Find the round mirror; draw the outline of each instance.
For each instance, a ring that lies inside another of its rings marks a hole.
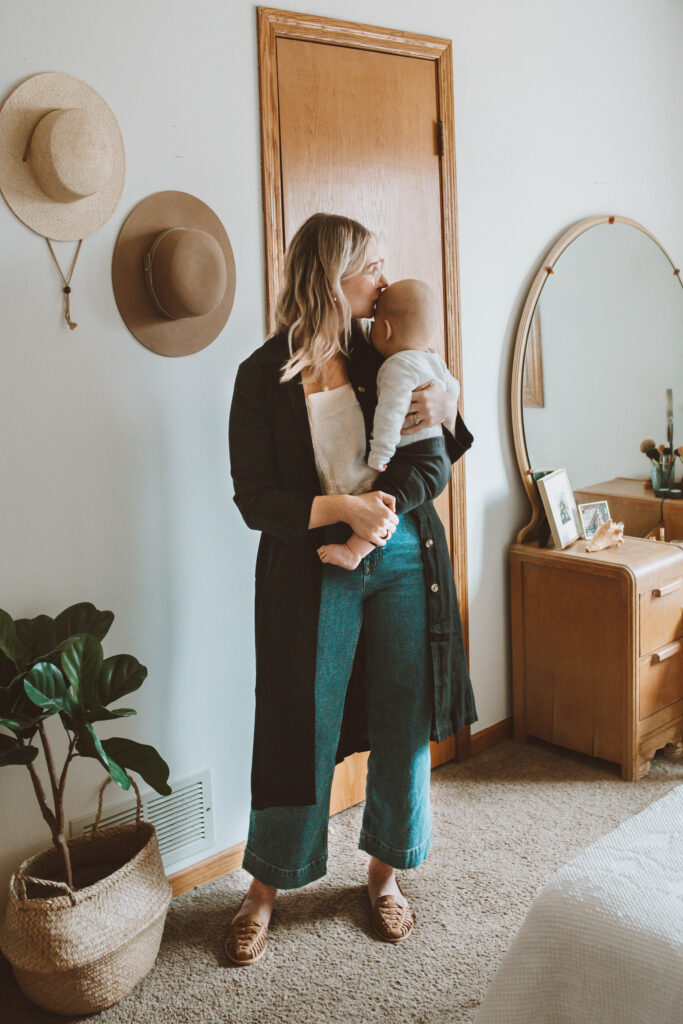
[[[636,222],[605,216],[576,224],[551,251],[529,294],[518,336],[513,387],[513,410],[516,403],[522,430],[515,428],[518,456],[537,519],[537,505],[533,498],[533,473],[565,467],[574,491],[619,478],[647,479],[651,476],[651,460],[640,450],[644,439],[652,439],[656,445],[667,443],[667,388],[673,392],[674,445],[683,444],[683,288],[675,266],[657,241]],[[683,467],[678,460],[675,479],[680,480]]]

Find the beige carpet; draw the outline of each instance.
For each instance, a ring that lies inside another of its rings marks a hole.
[[[622,782],[613,766],[535,741],[525,747],[507,741],[465,763],[444,765],[432,773],[432,801],[435,837],[427,862],[398,876],[416,914],[416,930],[407,942],[394,946],[372,937],[365,885],[367,855],[356,848],[363,805],[349,809],[331,819],[329,875],[302,889],[278,894],[267,954],[249,969],[229,965],[222,949],[226,923],[238,907],[250,877],[242,869],[173,901],[158,960],[152,972],[127,999],[99,1015],[79,1020],[109,1024],[356,1024],[360,1021],[392,1024],[465,1024],[471,1020],[495,969],[517,931],[536,892],[558,868],[617,825],[683,783],[683,763],[664,753],[657,754],[649,776],[637,783]],[[0,965],[0,1020],[5,1024],[45,1024],[65,1020],[33,1007],[23,998],[4,959]]]

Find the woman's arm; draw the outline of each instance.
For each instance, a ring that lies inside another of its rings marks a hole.
[[[410,405],[401,434],[407,436],[419,430],[441,423],[454,437],[456,419],[458,411],[458,398],[446,390],[437,382],[432,380],[414,389]],[[414,424],[414,414],[418,414],[419,424]]]
[[[383,546],[394,531],[398,522],[398,517],[395,513],[396,501],[394,495],[378,490],[360,495],[327,495],[317,496],[313,501],[309,525],[310,529],[342,522],[349,524],[356,534],[376,546]]]
[[[473,436],[466,426],[458,410],[458,398],[443,388],[435,381],[431,381],[413,390],[413,396],[405,424],[401,431],[401,435],[408,436],[417,430],[440,423],[443,425],[446,448],[451,463],[457,462],[471,446],[473,442]],[[420,421],[419,425],[414,425],[414,412]]]
[[[386,528],[392,533],[398,520],[392,509],[394,497],[375,491],[365,495],[317,495],[312,492],[293,491],[279,486],[275,464],[268,397],[258,364],[251,356],[238,368],[229,417],[229,442],[231,471],[234,487],[234,500],[245,522],[250,528],[270,534],[288,543],[302,545],[309,544],[309,530],[332,523],[346,522],[361,536],[380,546],[387,541],[379,536]]]

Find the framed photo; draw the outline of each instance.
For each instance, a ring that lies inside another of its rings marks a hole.
[[[583,529],[583,536],[587,539],[591,539],[601,524],[609,520],[610,516],[607,500],[599,501],[577,505],[579,512]]]
[[[537,482],[540,494],[545,510],[553,539],[556,548],[563,549],[582,535],[583,531],[578,511],[566,470],[559,469],[541,477]]]

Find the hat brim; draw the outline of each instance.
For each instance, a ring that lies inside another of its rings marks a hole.
[[[0,109],[0,190],[12,212],[28,227],[42,236],[59,241],[71,241],[88,237],[101,227],[115,211],[123,190],[125,178],[125,154],[122,136],[114,114],[100,95],[84,81],[65,73],[49,72],[32,76],[11,92]],[[23,158],[30,133],[42,116],[50,110],[71,107],[85,109],[95,114],[105,126],[112,143],[113,155],[112,173],[103,187],[94,195],[66,203],[56,201],[42,191],[33,177],[28,163]]]
[[[183,356],[199,351],[215,340],[227,322],[233,305],[236,279],[234,256],[227,232],[213,210],[196,197],[181,191],[162,191],[143,199],[130,213],[121,227],[112,256],[112,280],[115,299],[121,316],[129,330],[140,343],[157,354],[168,356]],[[218,242],[224,254],[227,276],[226,290],[219,306],[209,314],[177,320],[165,319],[154,305],[148,294],[144,276],[143,257],[158,234],[171,227],[195,228],[211,234]]]

